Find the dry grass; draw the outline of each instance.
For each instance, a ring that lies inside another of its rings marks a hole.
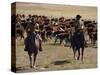
[[[94,7],[90,6],[92,7],[86,6],[77,6],[65,5],[61,5],[47,4],[38,4],[32,3],[34,4],[30,3],[17,3],[16,6],[16,13],[21,14],[26,14],[24,15],[32,14],[43,15],[51,17],[51,16],[54,17],[59,17],[64,16],[66,18],[73,18],[77,15],[75,14],[80,14],[81,15],[83,19],[92,19],[97,21],[97,7]]]
[[[78,69],[82,69],[91,68],[96,68],[97,66],[97,48],[95,48],[89,47],[85,49],[84,56],[84,62],[79,61],[75,61],[73,58],[73,54],[72,49],[68,47],[64,47],[62,43],[62,45],[53,45],[53,41],[49,41],[45,43],[43,43],[43,52],[39,52],[38,56],[37,57],[36,65],[37,69],[33,70],[35,69],[30,69],[29,64],[29,60],[27,52],[24,51],[24,47],[23,40],[19,41],[17,41],[16,54],[16,60],[17,72],[26,72],[41,71],[61,70]]]

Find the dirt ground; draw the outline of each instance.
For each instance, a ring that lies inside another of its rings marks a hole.
[[[26,72],[30,72],[45,71],[61,70],[81,69],[96,68],[97,66],[97,48],[89,47],[85,48],[84,55],[84,60],[82,63],[79,59],[79,61],[74,60],[73,56],[73,52],[71,48],[69,47],[64,47],[64,44],[60,45],[58,44],[54,45],[53,42],[55,40],[50,40],[44,43],[44,42],[42,43],[43,49],[43,51],[38,53],[37,59],[36,62],[36,69],[31,69],[29,65],[29,58],[27,52],[24,51],[24,41],[22,40],[17,40],[16,43],[17,47],[16,45],[16,62],[17,72],[19,73]]]

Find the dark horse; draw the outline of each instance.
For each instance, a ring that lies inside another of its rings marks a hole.
[[[39,34],[34,33],[30,33],[26,39],[25,40],[25,49],[24,50],[28,52],[29,57],[30,61],[30,66],[32,69],[32,65],[34,69],[35,68],[35,64],[37,55],[38,54],[38,50],[41,51],[40,48],[40,43],[42,39],[41,38]],[[33,61],[34,60],[32,64],[32,56],[34,57]]]
[[[84,47],[84,41],[85,41],[84,37],[84,33],[81,31],[77,32],[74,32],[72,36],[71,34],[71,46],[73,50],[74,56],[75,59],[79,60],[80,59],[80,55],[81,55],[81,60],[83,61]],[[78,57],[76,59],[76,51],[78,51]],[[82,53],[80,53],[80,52],[81,52]]]

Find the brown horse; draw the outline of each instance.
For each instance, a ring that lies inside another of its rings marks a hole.
[[[41,50],[42,52],[41,47],[40,43],[41,45],[41,40],[42,40],[39,34],[37,33],[38,34],[34,33],[30,33],[29,35],[25,40],[25,47],[26,45],[25,51],[27,51],[29,56],[30,62],[30,67],[33,68],[31,67],[35,68],[35,64],[37,55],[38,53],[38,49],[40,52]],[[33,60],[33,64],[32,61],[32,56],[34,58]]]

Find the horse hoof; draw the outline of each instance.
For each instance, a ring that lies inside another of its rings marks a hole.
[[[79,60],[79,57],[76,59]]]
[[[76,56],[74,59],[77,60]]]
[[[29,67],[32,68],[32,66]]]
[[[43,49],[39,50],[41,52],[44,50],[41,50]]]
[[[33,69],[36,69],[36,66],[33,66]]]
[[[76,60],[78,59],[74,56],[74,58],[72,59]]]

